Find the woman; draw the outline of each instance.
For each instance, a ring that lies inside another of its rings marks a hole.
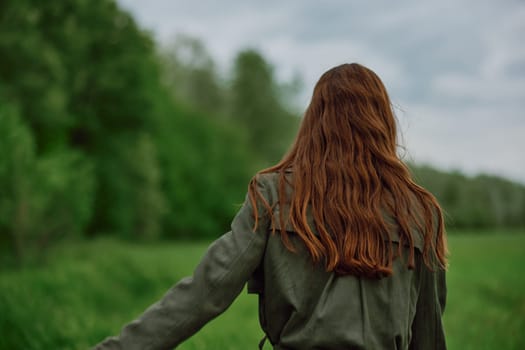
[[[446,240],[441,209],[433,196],[413,181],[407,168],[396,154],[396,124],[386,89],[375,73],[359,64],[343,64],[327,71],[319,80],[295,141],[290,151],[277,165],[259,172],[250,182],[246,201],[232,222],[231,230],[212,244],[191,277],[181,280],[158,302],[149,308],[140,318],[123,328],[120,336],[109,338],[96,349],[171,349],[195,333],[207,322],[225,310],[248,282],[248,291],[259,295],[259,319],[267,338],[275,349],[446,349],[441,318],[445,303]]]

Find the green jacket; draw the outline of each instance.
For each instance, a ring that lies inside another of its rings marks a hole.
[[[394,260],[392,276],[378,280],[336,275],[312,263],[304,247],[294,235],[290,235],[297,248],[297,253],[291,253],[284,247],[278,234],[271,234],[271,219],[260,212],[258,229],[253,233],[254,220],[251,202],[247,199],[232,222],[231,230],[212,243],[191,277],[184,278],[170,289],[161,300],[151,306],[137,319],[124,327],[119,336],[108,338],[94,348],[101,349],[172,349],[196,332],[209,321],[227,309],[248,282],[248,292],[259,294],[259,316],[261,325],[274,349],[326,349],[446,349],[444,333],[441,319],[446,297],[445,274],[442,270],[431,272],[422,262],[420,240],[416,239],[416,268],[410,271],[402,259]],[[259,189],[271,205],[276,202],[278,197],[276,173],[259,176]],[[279,220],[273,220],[278,226]]]

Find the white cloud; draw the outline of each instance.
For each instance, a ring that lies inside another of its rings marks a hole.
[[[438,95],[444,100],[455,101],[462,100],[473,101],[484,105],[489,104],[502,105],[500,104],[519,103],[523,105],[525,99],[525,79],[509,79],[499,75],[495,75],[491,77],[486,77],[481,75],[475,76],[471,76],[460,74],[452,74],[448,73],[437,77],[432,81],[432,92]]]
[[[419,162],[431,163],[447,169],[460,169],[470,174],[481,172],[503,175],[522,182],[525,178],[525,118],[516,118],[512,110],[488,109],[482,106],[476,106],[461,108],[451,108],[412,104],[403,105],[404,112],[398,114],[409,159]],[[510,125],[506,124],[507,119],[514,122]]]

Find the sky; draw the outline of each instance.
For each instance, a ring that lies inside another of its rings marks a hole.
[[[444,0],[438,1],[396,0],[355,1],[349,0],[289,0],[285,1],[217,0],[118,0],[120,6],[129,11],[143,28],[151,31],[159,44],[168,44],[178,32],[201,39],[221,70],[227,71],[236,54],[242,49],[251,48],[258,49],[274,67],[277,77],[284,82],[299,73],[303,78],[304,88],[297,102],[302,110],[306,108],[314,85],[324,71],[340,63],[358,62],[374,70],[382,79],[388,89],[398,119],[405,160],[432,165],[445,170],[458,170],[469,175],[484,173],[503,176],[525,184],[525,39],[525,2],[520,0]]]

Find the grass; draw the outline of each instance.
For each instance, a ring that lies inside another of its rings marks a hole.
[[[483,236],[465,235],[450,238],[451,255],[450,260],[450,271],[447,277],[449,301],[444,318],[450,349],[525,349],[525,276],[522,271],[525,264],[525,235],[487,235]]]
[[[174,283],[191,272],[207,247],[207,243],[175,243],[144,246],[104,240],[85,243],[67,244],[55,249],[45,265],[0,272],[0,349],[86,349],[110,334],[116,334],[122,325],[131,320],[158,298]],[[525,265],[525,234],[503,234],[465,235],[450,236],[450,270],[447,277],[449,290],[447,307],[444,318],[449,349],[465,350],[472,349],[525,349],[525,279],[521,268]],[[263,335],[258,325],[256,297],[243,292],[227,312],[220,316],[178,348],[185,350],[210,349],[240,349],[255,348]]]

